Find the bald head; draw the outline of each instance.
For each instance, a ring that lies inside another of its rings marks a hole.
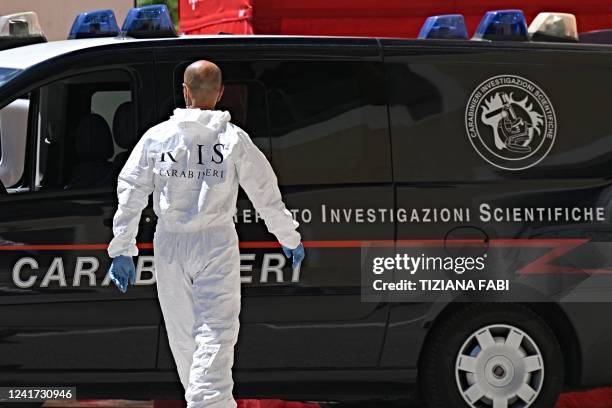
[[[186,103],[188,107],[204,109],[213,109],[220,98],[223,91],[221,70],[217,65],[209,61],[203,60],[199,60],[189,65],[186,69],[184,73],[183,89]]]

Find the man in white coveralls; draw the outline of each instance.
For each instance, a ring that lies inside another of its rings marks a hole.
[[[128,283],[135,283],[135,270],[132,256],[137,256],[136,237],[142,210],[147,206],[149,194],[153,193],[154,210],[158,218],[153,244],[157,289],[170,344],[189,408],[232,408],[237,406],[232,394],[233,383],[231,371],[239,327],[240,297],[240,273],[238,239],[233,220],[240,183],[269,229],[282,245],[286,256],[292,258],[294,268],[300,264],[305,254],[300,235],[296,230],[298,224],[284,205],[273,170],[267,160],[243,130],[231,123],[229,112],[214,110],[223,93],[221,70],[215,64],[203,60],[192,63],[185,71],[183,87],[186,109],[176,109],[168,120],[151,128],[140,139],[118,177],[118,206],[113,225],[114,238],[109,244],[108,253],[113,259],[109,272],[114,283],[125,293]]]

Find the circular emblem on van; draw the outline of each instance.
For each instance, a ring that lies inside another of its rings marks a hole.
[[[469,140],[478,154],[489,163],[499,168],[509,170],[522,170],[533,166],[545,158],[554,144],[557,128],[557,124],[554,109],[547,95],[534,83],[524,78],[513,75],[500,75],[486,80],[477,87],[470,96],[466,109],[465,124]]]

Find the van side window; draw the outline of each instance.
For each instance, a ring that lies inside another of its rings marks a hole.
[[[288,61],[272,66],[265,74],[271,131],[273,163],[278,172],[280,185],[383,182],[391,180],[390,150],[382,64],[370,62],[349,62]]]
[[[68,190],[98,188],[114,189],[116,178],[128,156],[128,152],[135,142],[134,126],[135,122],[131,81],[127,73],[117,70],[83,74],[54,82],[39,89],[38,161],[36,169],[35,190]]]
[[[19,191],[19,186],[22,181],[25,165],[25,154],[27,141],[28,121],[28,115],[30,108],[30,100],[28,94],[11,102],[0,110],[0,179],[9,193]]]
[[[232,61],[216,61],[223,73],[225,92],[216,109],[227,109],[232,116],[232,122],[243,128],[264,153],[271,153],[271,161],[277,173],[279,184],[312,184],[386,182],[391,180],[390,149],[382,64],[369,62],[267,61],[236,62]],[[182,88],[182,77],[188,62],[174,66],[174,106],[184,107]]]

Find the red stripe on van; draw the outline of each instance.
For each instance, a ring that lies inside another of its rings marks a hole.
[[[399,247],[428,247],[455,246],[481,246],[504,247],[555,247],[572,248],[591,241],[587,238],[575,238],[561,239],[492,239],[488,241],[477,239],[454,239],[450,240],[438,239],[416,239],[388,240],[309,240],[303,241],[304,246],[310,248],[360,248],[364,246]],[[109,244],[25,244],[13,243],[0,245],[0,251],[51,250],[106,250]],[[280,244],[275,241],[241,241],[239,244],[240,248],[247,248],[254,249],[279,248]],[[138,249],[153,249],[153,243],[137,243]]]
[[[517,239],[492,239],[488,241],[479,239],[455,239],[451,240],[437,239],[370,240],[307,240],[302,242],[306,248],[351,248],[372,247],[418,247],[468,246],[529,248],[550,248],[550,250],[519,270],[519,274],[553,274],[566,273],[611,274],[612,270],[604,269],[588,269],[555,265],[550,263],[591,240],[587,238],[553,238],[549,239],[539,238],[530,239],[525,238]],[[44,244],[34,245],[6,244],[0,246],[0,251],[50,251],[107,250],[108,244]],[[239,247],[245,249],[278,249],[281,245],[275,241],[241,241]],[[138,249],[153,249],[153,243],[138,243]]]

